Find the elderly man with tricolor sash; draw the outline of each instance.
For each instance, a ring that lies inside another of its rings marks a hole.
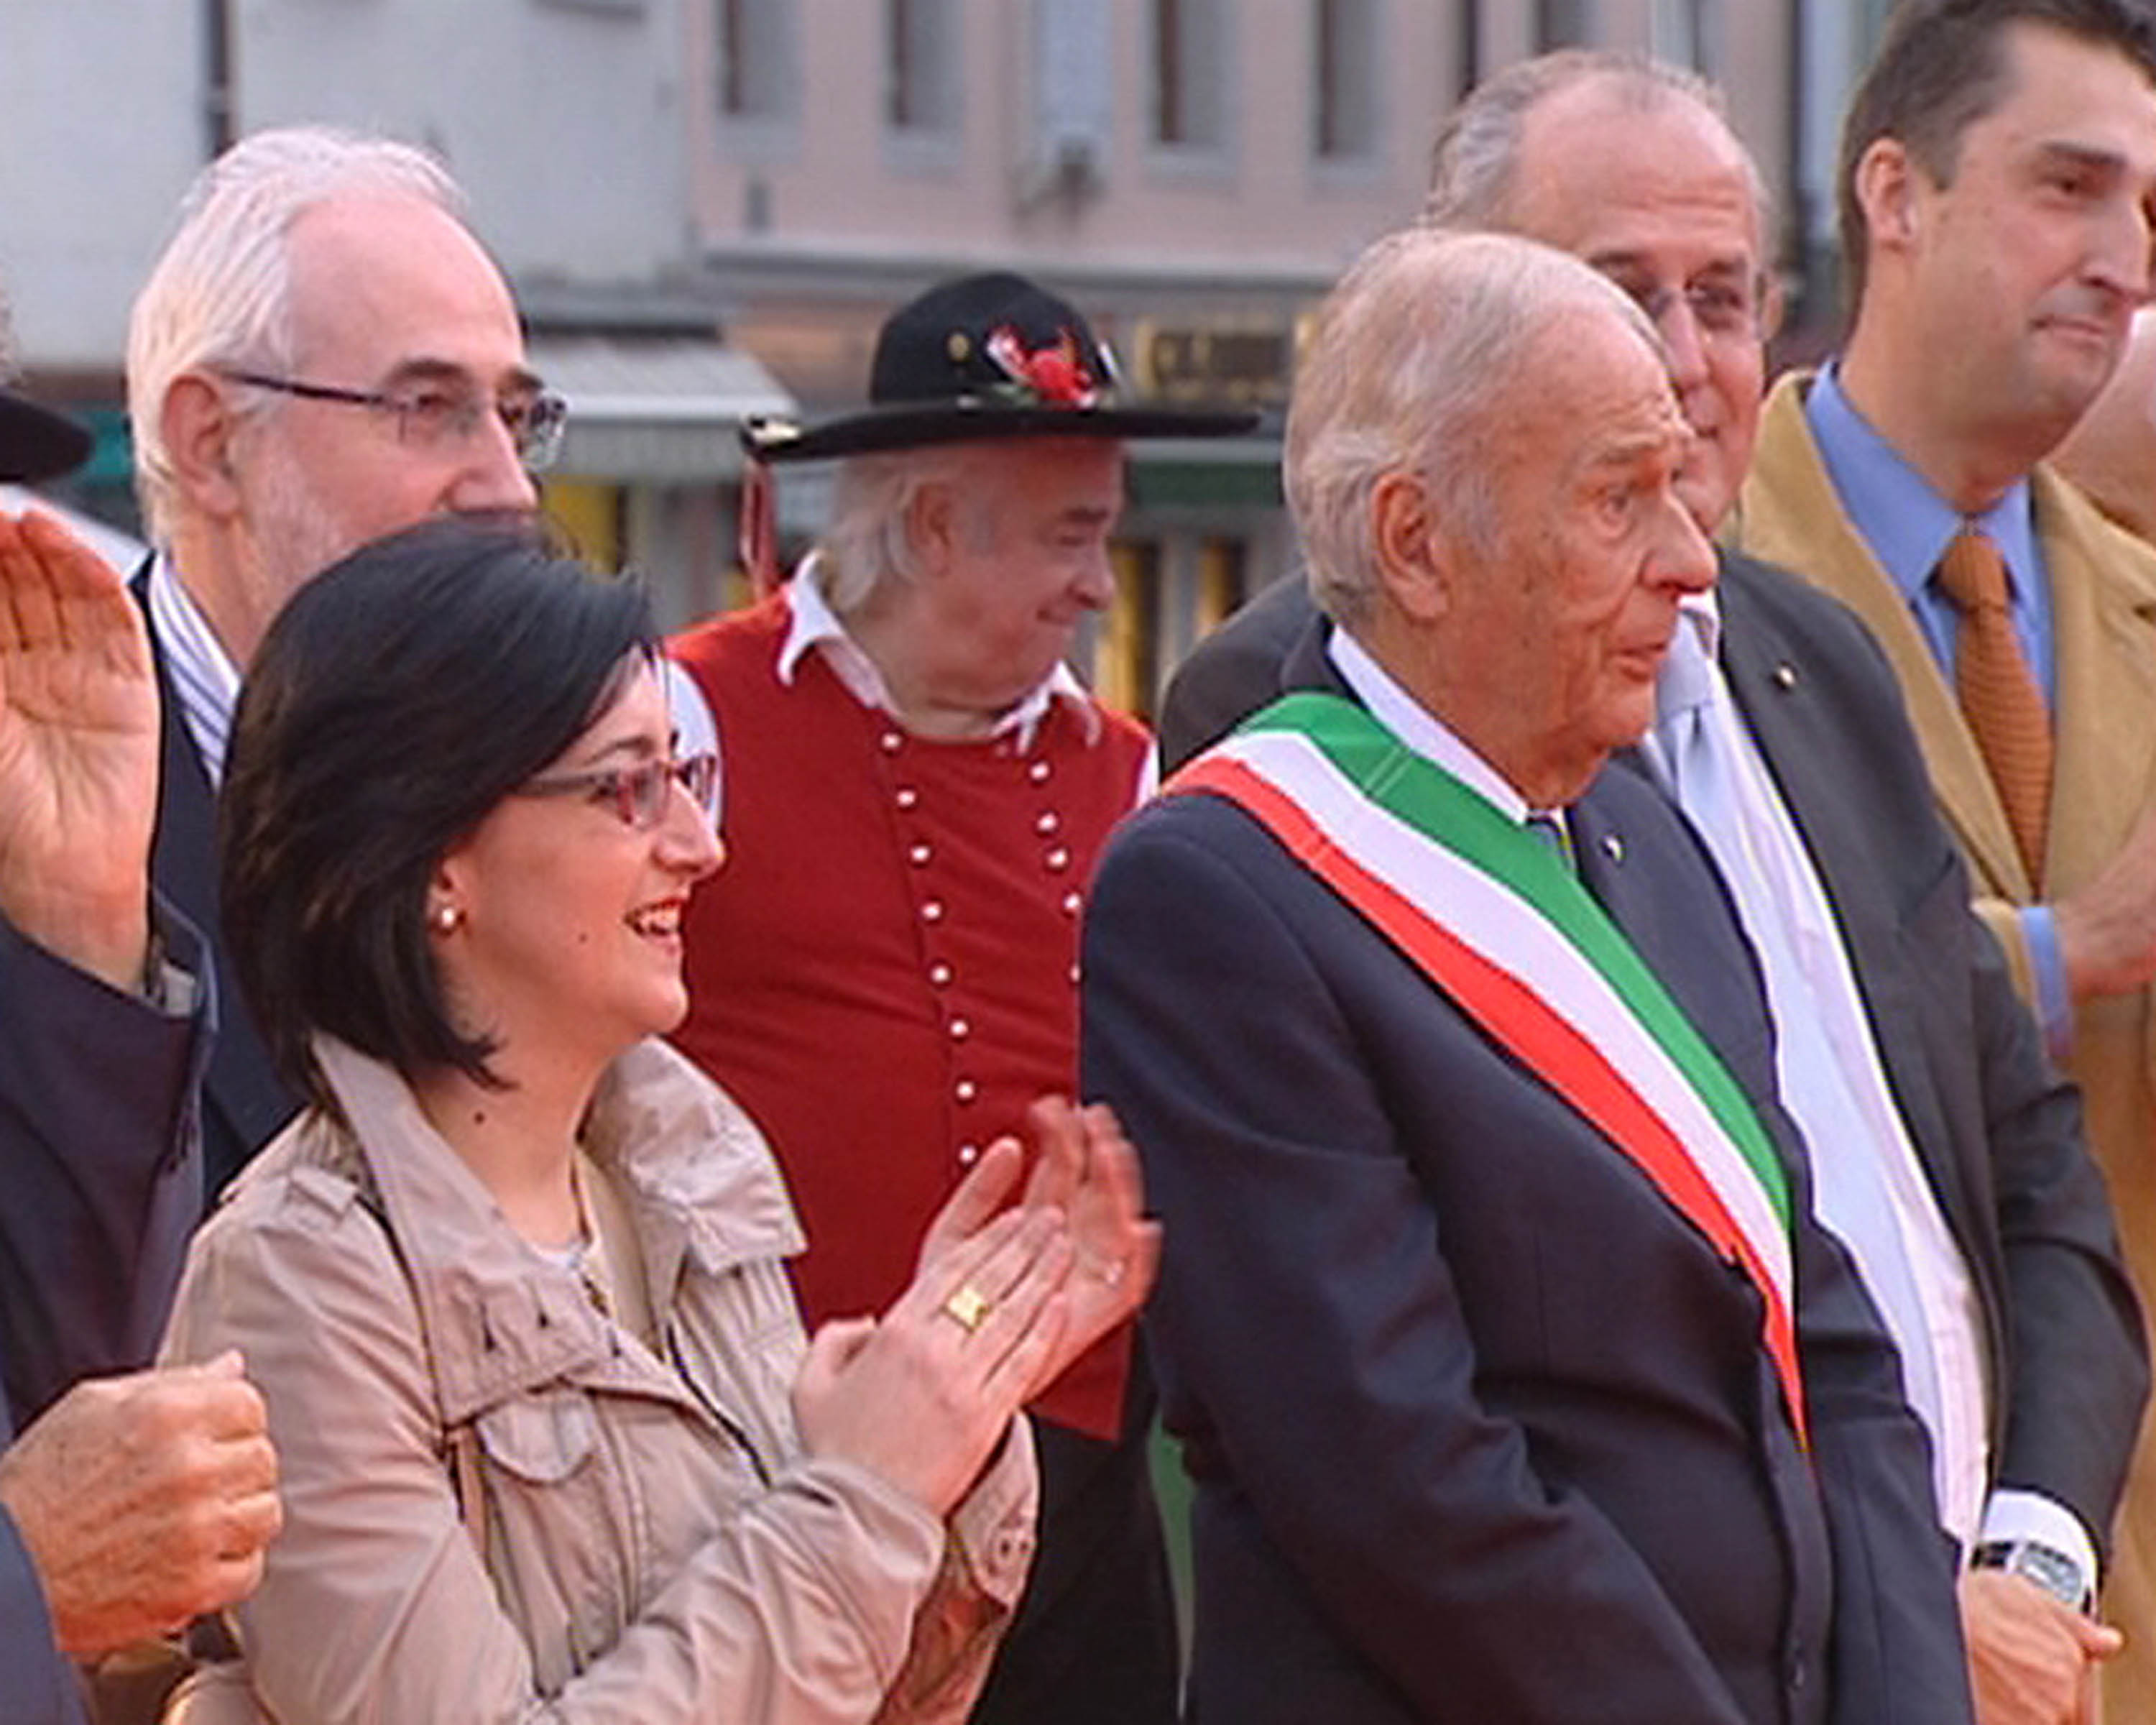
[[[1712,581],[1713,557],[1672,489],[1690,438],[1645,315],[1585,265],[1522,239],[1415,230],[1383,239],[1357,263],[1322,311],[1299,371],[1286,442],[1286,486],[1330,632],[1313,628],[1289,660],[1288,695],[1183,772],[1113,842],[1096,882],[1085,935],[1084,1076],[1130,1127],[1169,1239],[1151,1324],[1167,1420],[1196,1482],[1195,1715],[1250,1725],[1376,1725],[1439,1719],[1752,1725],[1953,1725],[1970,1717],[1948,1546],[1938,1532],[1925,1450],[1890,1348],[1842,1250],[1813,1219],[1803,1151],[1774,1097],[1772,1039],[1758,974],[1719,879],[1683,822],[1636,776],[1599,768],[1645,728],[1680,599]]]

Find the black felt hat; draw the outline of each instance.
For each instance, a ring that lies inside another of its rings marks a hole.
[[[1128,438],[1224,436],[1250,430],[1257,420],[1251,412],[1122,403],[1113,360],[1073,306],[1014,273],[971,275],[936,286],[894,313],[880,331],[872,365],[868,409],[807,427],[779,417],[758,417],[744,422],[742,439],[751,454],[769,463],[816,459],[960,442],[1038,435]]]
[[[37,481],[55,477],[80,465],[90,454],[94,442],[89,432],[72,420],[6,389],[0,389],[0,480]]]

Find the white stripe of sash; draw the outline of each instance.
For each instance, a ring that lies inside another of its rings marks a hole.
[[[1332,844],[1491,965],[1515,978],[1591,1044],[1682,1144],[1753,1249],[1785,1304],[1794,1312],[1789,1236],[1755,1172],[1681,1070],[1607,980],[1530,901],[1365,796],[1313,742],[1291,731],[1238,733],[1219,746],[1216,753],[1238,761],[1300,807]]]

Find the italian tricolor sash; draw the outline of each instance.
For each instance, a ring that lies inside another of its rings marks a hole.
[[[1435,763],[1410,751],[1359,706],[1314,691],[1286,696],[1167,783],[1163,793],[1214,793],[1240,805],[1483,1028],[1599,1129],[1725,1257],[1743,1266],[1764,1298],[1763,1337],[1801,1439],[1807,1421],[1794,1337],[1789,1185],[1771,1142],[1745,1094],[1622,934],[1553,850]]]

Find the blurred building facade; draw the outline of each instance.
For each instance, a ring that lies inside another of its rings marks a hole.
[[[1459,93],[1500,65],[1547,48],[1579,43],[1642,48],[1719,80],[1777,198],[1799,341],[1823,346],[1833,326],[1832,155],[1841,107],[1888,0],[10,0],[8,52],[0,57],[0,276],[12,293],[19,355],[36,386],[93,412],[105,436],[84,497],[109,510],[128,479],[116,406],[126,309],[189,177],[224,140],[262,126],[307,119],[380,130],[435,147],[470,191],[475,222],[516,286],[540,365],[572,399],[572,429],[547,501],[594,556],[646,567],[672,622],[733,601],[734,418],[742,411],[829,412],[861,398],[875,329],[894,306],[937,278],[970,268],[1017,267],[1079,303],[1141,388],[1276,409],[1250,439],[1135,450],[1115,610],[1081,643],[1081,665],[1110,699],[1142,711],[1188,642],[1256,586],[1295,567],[1276,480],[1277,428],[1301,321],[1361,245],[1418,208],[1435,123]],[[787,473],[780,488],[782,526],[812,531],[824,502],[818,475]]]

